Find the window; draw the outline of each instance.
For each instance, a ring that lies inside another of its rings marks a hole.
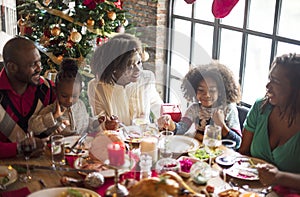
[[[167,90],[175,90],[180,91],[178,87],[178,83],[172,83],[172,81],[180,79],[186,74],[191,66],[199,64],[208,63],[210,58],[217,59],[222,63],[231,68],[242,87],[242,101],[247,104],[252,105],[256,99],[264,96],[270,64],[277,55],[281,55],[285,53],[300,53],[300,14],[299,10],[300,4],[300,0],[247,0],[239,1],[228,16],[222,19],[215,19],[211,11],[213,0],[197,1],[193,4],[188,4],[181,0],[172,0],[170,8],[170,29],[173,29],[169,33],[170,40],[169,49],[169,59],[168,63],[170,74],[169,88]],[[168,96],[167,101],[176,101],[174,93],[166,93]],[[182,98],[181,103],[184,110],[187,104]]]

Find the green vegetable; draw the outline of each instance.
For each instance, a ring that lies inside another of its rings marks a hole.
[[[73,189],[68,189],[67,192],[70,196],[75,197],[83,197],[83,195],[80,191]]]
[[[6,176],[2,178],[1,184],[4,185],[9,182],[9,180],[8,176]]]

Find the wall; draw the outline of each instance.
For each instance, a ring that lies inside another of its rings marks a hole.
[[[151,70],[155,73],[156,77],[157,84],[157,88],[162,98],[164,98],[164,87],[165,77],[164,72],[166,61],[166,55],[165,51],[167,43],[166,35],[167,35],[166,29],[168,21],[167,22],[168,10],[168,0],[123,0],[123,9],[128,10],[132,17],[128,19],[130,23],[133,23],[136,28],[137,36],[148,46],[147,51],[149,52],[150,56],[149,60],[143,64],[145,69]]]

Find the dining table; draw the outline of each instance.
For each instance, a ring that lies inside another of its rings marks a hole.
[[[215,196],[220,191],[233,188],[239,190],[239,189],[258,192],[262,196],[275,197],[279,196],[275,192],[270,190],[266,192],[265,191],[271,187],[264,186],[257,180],[253,180],[249,181],[240,179],[226,175],[226,169],[214,162],[212,164],[214,169],[218,170],[220,175],[209,179],[207,184],[201,185],[197,184],[189,177],[182,177],[185,183],[196,192],[203,193],[208,185],[215,188]],[[64,187],[61,181],[62,177],[65,176],[72,177],[78,179],[82,179],[83,177],[79,170],[66,171],[48,168],[50,169],[31,169],[32,180],[28,183],[21,182],[18,178],[14,183],[7,186],[5,190],[0,190],[0,194],[19,190],[25,187],[31,193],[47,188]],[[31,158],[27,161],[30,166],[41,166],[52,167],[50,148],[48,145],[41,154]],[[26,168],[26,162],[23,155],[18,155],[15,157],[0,160],[0,166],[12,166],[21,174],[22,172],[19,171],[18,166],[23,166],[23,173]],[[109,178],[105,178],[104,184],[99,187],[92,189],[102,196],[105,196],[105,192],[109,186],[114,185],[114,177]],[[138,164],[136,167],[121,175],[119,181],[121,182],[128,178],[135,179],[139,179]],[[66,156],[66,165],[62,168],[67,168],[74,169],[74,162],[79,156]],[[222,145],[221,147],[223,155],[240,156],[237,152]],[[189,157],[187,153],[183,153],[182,155],[176,155],[176,159],[183,156]],[[154,169],[152,171],[152,176],[158,176]],[[133,145],[133,149],[139,147]]]

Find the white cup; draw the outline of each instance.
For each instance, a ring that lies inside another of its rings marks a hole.
[[[64,136],[62,135],[55,135],[51,136],[51,148],[52,164],[55,165],[65,165],[65,158],[64,141]]]

